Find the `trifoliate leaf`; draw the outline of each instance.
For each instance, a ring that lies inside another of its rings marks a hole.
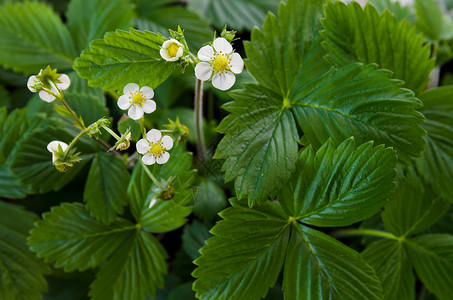
[[[324,28],[322,35],[325,41],[324,45],[329,54],[327,58],[337,66],[343,66],[358,61],[365,64],[376,63],[382,68],[388,69],[394,72],[393,78],[404,80],[404,87],[411,89],[417,94],[424,89],[429,80],[429,75],[435,64],[435,60],[430,58],[430,45],[424,45],[423,36],[416,34],[415,28],[410,26],[406,19],[398,23],[396,19],[389,11],[384,11],[381,16],[372,5],[366,5],[363,10],[357,2],[353,2],[348,6],[340,1],[329,1],[325,8],[325,17],[322,21]]]
[[[58,140],[68,143],[75,137],[70,135],[67,131],[59,128],[64,128],[64,124],[61,120],[49,119],[48,124],[37,129],[29,132],[19,142],[12,158],[11,169],[14,175],[17,176],[22,183],[31,185],[33,191],[43,193],[53,190],[58,190],[71,181],[91,158],[91,155],[81,155],[82,160],[74,165],[70,171],[66,173],[60,173],[52,163],[52,155],[47,149],[47,145],[54,140]],[[85,153],[89,153],[92,149],[90,144],[86,144],[83,140],[79,140],[76,146],[78,150]]]
[[[139,30],[147,30],[160,33],[166,37],[170,37],[169,29],[177,29],[179,24],[184,31],[184,36],[191,51],[195,54],[203,45],[212,40],[212,31],[207,21],[201,18],[197,13],[190,11],[183,7],[179,6],[158,6],[153,3],[155,1],[142,2],[138,9],[137,7],[138,17],[134,20]]]
[[[293,224],[291,230],[291,238],[287,250],[284,271],[283,287],[285,299],[358,299],[383,299],[381,284],[373,269],[365,262],[359,254],[331,237],[320,232],[300,224]],[[275,255],[282,256],[281,252]]]
[[[47,290],[48,286],[43,273],[50,273],[50,268],[35,256],[28,248],[26,239],[31,228],[33,228],[33,222],[37,221],[38,217],[18,206],[0,201],[0,209],[2,216],[0,220],[0,299],[3,300],[28,299],[42,299],[41,292]]]
[[[208,20],[217,27],[221,28],[227,24],[233,29],[239,30],[244,29],[252,30],[254,26],[261,26],[268,11],[276,12],[280,1],[276,0],[233,0],[227,1],[205,0],[191,0],[188,5],[189,9],[200,14],[204,18]]]
[[[215,157],[227,159],[224,165],[226,181],[235,180],[236,195],[241,199],[247,197],[250,205],[264,202],[268,197],[273,198],[292,174],[296,160],[298,133],[294,120],[298,123],[308,142],[317,150],[329,137],[338,145],[345,139],[354,136],[358,143],[374,140],[376,145],[381,144],[395,148],[401,161],[408,163],[410,158],[420,156],[425,144],[422,136],[426,133],[421,126],[424,117],[414,109],[421,106],[411,91],[400,88],[401,83],[391,79],[391,72],[377,69],[376,65],[353,64],[330,71],[323,58],[325,53],[320,44],[317,21],[321,14],[321,2],[289,0],[287,4],[280,7],[278,21],[272,14],[267,18],[262,31],[255,29],[252,34],[252,41],[244,46],[250,60],[246,63],[250,72],[257,80],[259,84],[245,85],[245,90],[231,92],[236,101],[226,104],[224,108],[232,113],[219,124],[218,131],[227,134],[218,145]],[[301,23],[301,15],[306,16]]]
[[[399,178],[398,184],[394,194],[382,213],[382,218],[385,228],[396,236],[410,236],[421,232],[429,228],[443,217],[449,208],[449,204],[436,198],[434,194],[428,186],[425,187],[419,178],[413,172],[409,171],[406,175]]]
[[[11,68],[15,71],[27,74],[38,73],[40,69],[50,65],[54,68],[58,68],[60,71],[71,69],[73,60],[77,55],[77,53],[69,32],[62,22],[58,15],[46,4],[41,2],[28,2],[11,4],[7,3],[0,7],[0,64],[7,68]]]
[[[81,0],[72,0],[69,4],[67,12],[68,23],[69,29],[79,51],[85,49],[92,40],[102,38],[106,32],[118,29],[129,29],[133,15],[133,4],[128,0],[93,0],[89,1]]]
[[[319,148],[330,136],[336,145],[352,135],[359,144],[373,139],[376,145],[383,144],[396,150],[400,161],[409,163],[409,158],[420,157],[426,143],[423,139],[425,132],[421,125],[425,118],[414,109],[420,107],[420,102],[410,90],[400,88],[400,83],[391,79],[391,71],[377,69],[375,65],[350,64],[346,66],[334,69],[313,80],[306,80],[306,71],[302,68],[289,96],[290,101],[296,120],[309,141],[315,149]]]
[[[92,300],[102,300],[106,299],[119,300],[127,299],[132,300],[144,300],[146,295],[154,298],[156,291],[156,287],[162,288],[164,284],[164,280],[163,276],[167,271],[167,266],[165,260],[168,256],[165,250],[155,237],[147,233],[140,231],[127,239],[117,250],[114,254],[101,268],[91,286],[90,295]]]
[[[269,288],[275,284],[284,262],[284,255],[288,246],[290,230],[285,215],[279,206],[269,201],[252,210],[245,205],[233,200],[232,207],[223,211],[221,215],[224,220],[219,222],[210,231],[215,235],[207,241],[205,245],[200,251],[203,255],[194,261],[199,267],[191,274],[197,279],[194,283],[193,288],[197,293],[197,299],[259,299],[265,296]]]
[[[427,142],[427,146],[422,158],[415,160],[415,165],[417,169],[422,176],[424,181],[432,186],[434,191],[440,194],[446,200],[453,203],[453,168],[453,87],[449,86],[429,90],[420,95],[423,102],[423,107],[419,110],[426,116],[426,121],[423,125],[428,133],[426,137]]]
[[[450,299],[453,292],[453,276],[451,271],[453,268],[453,235],[443,234],[434,234],[430,235],[424,235],[410,239],[407,242],[410,260],[415,269],[417,275],[428,290],[434,294],[441,300],[446,300]]]
[[[160,56],[159,51],[164,39],[157,34],[147,31],[139,31],[131,28],[129,32],[121,30],[106,33],[104,39],[91,42],[89,48],[83,51],[80,57],[75,61],[74,68],[80,77],[88,79],[89,86],[101,87],[106,91],[122,90],[127,83],[136,83],[142,86],[147,86],[155,88],[166,79],[170,76],[174,69],[174,64],[168,63]]]
[[[393,300],[410,300],[415,298],[415,280],[411,265],[406,248],[402,242],[395,240],[380,240],[368,246],[362,254],[363,258],[373,267],[377,275],[381,281],[384,293],[384,299]]]
[[[184,150],[183,143],[178,146],[170,150],[170,160],[164,165],[154,165],[150,167],[137,163],[134,169],[127,191],[130,201],[130,207],[133,215],[137,222],[141,224],[146,231],[151,232],[164,232],[173,230],[183,225],[187,221],[186,217],[191,213],[192,207],[186,206],[193,197],[192,190],[189,185],[195,178],[194,171],[190,171],[192,163],[192,155]],[[153,191],[156,186],[144,169],[145,167],[149,169],[156,178],[162,182],[168,181],[170,177],[175,176],[172,184],[175,191],[174,199],[165,201],[158,198],[160,196]]]
[[[392,194],[394,186],[396,158],[394,151],[382,146],[373,147],[373,142],[368,142],[357,147],[353,137],[342,143],[336,148],[330,139],[316,152],[309,146],[302,153],[293,178],[279,196],[279,201],[287,213],[304,223],[321,227],[347,226],[370,217],[378,212],[385,204]]]
[[[61,268],[68,272],[76,270],[81,271],[98,266],[108,259],[112,253],[134,235],[137,229],[135,225],[126,220],[120,219],[109,225],[102,224],[91,217],[85,206],[79,203],[70,204],[64,203],[60,206],[52,207],[50,212],[43,213],[43,220],[37,222],[34,229],[31,232],[28,241],[31,250],[37,253],[38,257],[43,257],[46,262],[55,262],[55,266]]]
[[[205,241],[211,236],[209,232],[209,228],[202,223],[196,221],[191,224],[187,226],[185,226],[182,237],[182,242],[183,242],[182,246],[187,255],[189,255],[192,260],[194,260],[200,256],[200,252],[199,251],[201,247],[205,245]]]
[[[122,214],[124,210],[124,206],[128,203],[126,192],[130,177],[128,170],[128,165],[120,158],[104,152],[98,152],[93,161],[86,183],[84,193],[84,200],[87,204],[88,209],[97,220],[107,224],[113,222],[116,218],[118,214]]]
[[[282,183],[289,177],[294,169],[297,158],[297,140],[298,134],[294,118],[288,109],[282,109],[281,101],[276,94],[257,85],[245,85],[247,89],[231,92],[236,101],[225,104],[224,108],[232,113],[223,120],[217,129],[219,132],[227,134],[218,145],[215,155],[218,159],[227,158],[224,167],[226,182],[236,179],[235,187],[239,199],[248,197],[250,206],[262,203],[269,197],[275,196]]]

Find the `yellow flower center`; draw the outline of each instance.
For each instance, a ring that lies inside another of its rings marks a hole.
[[[176,57],[178,51],[180,47],[180,45],[177,45],[179,44],[173,42],[173,43],[170,44],[167,49],[168,49],[168,53],[170,57]]]
[[[164,149],[160,143],[156,143],[152,145],[150,151],[154,156],[160,156],[162,153]]]
[[[222,72],[228,69],[228,59],[226,56],[222,55],[217,55],[214,59],[212,65],[214,71],[217,72]]]
[[[143,104],[146,100],[143,96],[144,95],[140,92],[137,93],[132,96],[132,101],[135,105],[142,106]]]

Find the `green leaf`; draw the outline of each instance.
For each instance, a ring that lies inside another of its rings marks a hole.
[[[397,188],[390,201],[385,207],[385,209],[382,213],[382,219],[386,229],[398,237],[405,236],[410,236],[422,232],[430,227],[442,218],[449,209],[449,204],[436,198],[429,187],[425,187],[420,179],[412,172],[408,172],[407,176],[402,176],[399,180]]]
[[[412,23],[414,16],[413,17],[410,9],[409,6],[405,6],[400,3],[400,2],[389,0],[369,0],[368,3],[372,4],[377,10],[381,15],[383,13],[385,9],[387,9],[394,15],[398,22],[403,21],[401,20],[406,19],[411,23]]]
[[[408,246],[410,260],[415,269],[417,275],[428,290],[436,295],[441,300],[446,300],[450,299],[453,292],[453,276],[451,271],[453,268],[453,236],[446,234],[434,234],[430,235],[424,235],[408,240]]]
[[[52,155],[47,149],[47,144],[54,140],[59,140],[68,143],[74,138],[68,132],[59,128],[64,127],[62,120],[49,119],[47,126],[43,126],[26,134],[23,139],[19,142],[12,158],[11,167],[13,174],[19,178],[22,183],[31,185],[33,191],[43,193],[53,190],[58,190],[68,183],[82,170],[84,166],[90,159],[91,155],[81,155],[82,161],[76,163],[70,171],[66,173],[60,173],[52,163]],[[76,146],[79,151],[86,153],[90,151],[90,146],[80,139]]]
[[[28,299],[43,299],[40,292],[48,290],[48,285],[42,273],[50,273],[49,267],[36,257],[28,248],[26,240],[29,231],[38,217],[32,213],[27,211],[20,207],[0,201],[0,209],[2,216],[0,219],[0,273],[2,276],[0,278],[0,300]]]
[[[285,299],[383,299],[381,285],[373,270],[362,258],[358,253],[327,235],[300,224],[293,224],[292,228],[291,237],[287,250],[284,272],[283,287]]]
[[[199,184],[197,185],[196,190],[194,197],[195,204],[193,212],[197,217],[201,218],[204,222],[209,223],[213,221],[217,216],[218,212],[225,208],[227,202],[225,193],[222,188],[218,185],[212,180],[208,178],[200,178]]]
[[[296,120],[312,146],[317,150],[330,136],[336,145],[353,135],[359,144],[373,139],[376,145],[383,144],[396,150],[400,162],[410,163],[409,158],[420,156],[426,143],[423,139],[425,132],[421,125],[425,118],[414,109],[420,107],[420,102],[410,90],[400,88],[400,83],[390,79],[391,72],[377,68],[375,64],[365,65],[354,63],[331,71],[313,80],[305,80],[306,71],[302,69],[293,87],[289,97]]]
[[[304,223],[321,227],[347,226],[370,217],[378,212],[385,204],[392,194],[394,186],[396,158],[394,151],[383,146],[373,147],[372,141],[358,146],[352,137],[342,143],[336,148],[330,139],[316,152],[309,146],[302,153],[294,175],[287,188],[283,189],[279,201],[287,213]]]
[[[231,113],[220,124],[216,131],[226,134],[217,147],[215,158],[226,159],[224,167],[226,181],[235,180],[235,188],[238,199],[247,197],[251,206],[264,202],[269,197],[273,198],[294,170],[297,157],[297,146],[298,134],[293,114],[287,109],[289,105],[288,92],[301,66],[314,77],[328,67],[322,59],[324,52],[319,42],[319,36],[316,32],[319,28],[318,20],[322,11],[322,1],[303,1],[291,0],[286,4],[281,4],[277,18],[271,14],[267,17],[262,30],[255,28],[252,33],[252,41],[244,44],[249,59],[246,62],[247,68],[260,84],[246,84],[244,90],[234,91],[231,94],[236,101],[228,103],[223,107]]]
[[[323,0],[310,0],[306,1],[288,0],[286,5],[282,2],[278,11],[278,19],[272,14],[268,15],[262,29],[254,28],[251,35],[251,41],[243,43],[247,54],[246,66],[251,75],[260,83],[281,95],[280,104],[287,97],[300,68],[304,69],[313,77],[328,70],[328,65],[322,58],[325,52],[320,43],[319,31],[320,27],[319,20],[322,15]]]
[[[54,68],[58,68],[60,71],[71,69],[73,60],[77,55],[74,45],[69,32],[59,17],[48,5],[41,2],[27,2],[14,4],[5,4],[0,7],[0,63],[6,68],[10,68],[17,72],[21,72],[27,74],[38,73],[40,69],[50,65]]]
[[[281,101],[276,94],[258,85],[247,84],[245,90],[230,92],[236,101],[223,105],[225,109],[232,113],[223,120],[216,130],[226,134],[218,145],[215,155],[217,159],[227,158],[223,166],[226,182],[235,179],[235,189],[239,200],[248,197],[249,205],[261,204],[269,197],[275,197],[283,182],[289,178],[294,169],[297,158],[297,144],[298,134],[294,118],[290,111],[282,108]]]
[[[381,16],[372,5],[366,5],[364,10],[357,2],[352,2],[349,7],[340,1],[333,2],[329,1],[325,8],[325,19],[321,20],[325,30],[322,33],[325,48],[329,52],[328,59],[339,67],[358,61],[365,64],[376,63],[382,68],[388,69],[394,72],[393,78],[404,80],[404,87],[411,89],[417,94],[424,89],[429,80],[429,75],[435,64],[435,60],[430,58],[430,45],[424,45],[422,35],[417,35],[414,27],[411,27],[405,19],[398,24],[396,18],[388,11],[384,11]]]
[[[71,85],[68,90],[64,92],[66,102],[75,113],[83,118],[84,122],[87,126],[95,122],[101,118],[109,116],[109,112],[106,106],[106,99],[103,91],[99,88],[92,88],[87,86],[87,81],[78,77],[75,73],[70,73]],[[71,123],[74,122],[72,116],[69,120]]]
[[[284,262],[284,254],[288,246],[290,232],[286,218],[280,207],[271,202],[267,202],[253,210],[233,199],[232,207],[223,211],[221,215],[224,220],[219,222],[211,230],[214,236],[206,241],[206,245],[200,251],[202,256],[196,259],[194,263],[200,266],[191,274],[197,279],[194,283],[193,288],[198,299],[258,299],[265,296],[269,288],[275,284]]]
[[[423,125],[428,133],[426,137],[427,143],[427,148],[423,156],[415,161],[415,165],[420,174],[422,174],[424,181],[432,186],[435,192],[441,194],[443,198],[453,204],[453,185],[450,183],[453,182],[453,97],[453,86],[447,86],[426,91],[421,96],[424,106],[419,110],[426,116],[426,121]]]
[[[444,20],[442,10],[438,3],[434,0],[415,0],[415,9],[417,18],[416,23],[417,28],[423,32],[423,34],[427,36],[430,40],[438,41],[444,25]]]
[[[2,198],[17,199],[25,198],[27,194],[31,192],[30,186],[28,185],[21,184],[18,178],[11,172],[10,167],[10,163],[7,164],[0,167],[0,193],[2,196]]]
[[[150,2],[143,2],[137,9],[139,15],[135,22],[137,26],[140,30],[148,30],[154,32],[158,32],[169,38],[169,29],[177,29],[179,24],[184,31],[184,35],[189,47],[195,53],[205,44],[212,40],[213,33],[208,22],[201,18],[197,13],[190,11],[183,7],[179,6],[158,6]]]
[[[415,280],[408,254],[404,246],[400,241],[392,240],[380,240],[370,245],[362,254],[363,258],[373,267],[381,281],[384,292],[384,299],[405,300],[410,300],[415,299]]]
[[[195,221],[193,223],[185,227],[183,233],[182,238],[182,242],[183,242],[182,246],[187,255],[189,255],[192,260],[194,260],[200,256],[199,249],[205,245],[205,241],[211,236],[209,232],[209,228],[205,225],[199,222]]]
[[[279,0],[233,0],[227,1],[205,0],[191,0],[188,5],[189,9],[200,14],[204,18],[208,20],[218,28],[222,28],[226,24],[230,27],[237,30],[246,29],[252,30],[254,26],[261,26],[268,11],[276,12],[279,4]]]
[[[115,221],[117,214],[122,214],[124,210],[124,206],[128,203],[126,192],[130,177],[128,170],[128,165],[120,158],[104,152],[99,152],[93,161],[86,183],[84,193],[84,201],[92,216],[99,221],[107,224]]]
[[[128,238],[107,262],[101,268],[91,286],[90,295],[92,300],[102,300],[106,299],[119,300],[125,299],[136,300],[144,300],[146,295],[154,297],[156,292],[156,286],[162,288],[164,284],[164,280],[163,276],[167,271],[167,266],[165,260],[168,256],[165,250],[155,237],[142,231]]]
[[[90,217],[90,213],[86,210],[85,206],[79,203],[64,203],[60,206],[52,207],[50,212],[43,213],[43,220],[36,222],[35,227],[31,232],[28,241],[31,250],[37,253],[38,257],[43,257],[46,263],[55,262],[55,266],[69,272],[77,270],[81,271],[98,266],[104,262],[114,253],[117,248],[126,243],[130,237],[136,230],[136,226],[128,221],[121,219],[109,225],[103,224]]]
[[[79,0],[72,0],[69,4],[67,12],[68,26],[72,36],[77,46],[79,52],[86,48],[92,40],[102,38],[105,33],[117,29],[129,29],[133,15],[134,5],[128,0],[93,0],[89,1]]]
[[[170,177],[175,176],[172,184],[175,190],[175,197],[169,201],[165,201],[158,199],[157,195],[154,191],[155,185],[144,169],[144,167],[141,163],[137,163],[133,171],[132,176],[127,191],[130,201],[130,207],[133,215],[137,222],[141,224],[146,231],[151,232],[165,232],[173,230],[185,224],[187,220],[186,218],[192,211],[192,207],[185,206],[187,197],[191,200],[193,196],[190,184],[194,179],[195,171],[189,171],[192,164],[192,157],[191,153],[185,152],[182,143],[177,147],[173,148],[170,152],[170,160],[164,165],[153,165],[150,170],[157,179],[163,181],[168,181]]]
[[[80,57],[75,61],[74,68],[80,77],[88,79],[89,86],[100,87],[107,91],[122,90],[127,83],[136,83],[142,86],[146,85],[155,88],[172,74],[174,68],[174,64],[168,63],[160,57],[159,50],[165,39],[156,34],[148,31],[139,31],[131,28],[129,32],[121,30],[106,33],[103,40],[95,40],[91,42],[89,48],[83,51]]]

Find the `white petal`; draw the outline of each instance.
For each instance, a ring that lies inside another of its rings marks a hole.
[[[162,164],[166,163],[169,159],[170,155],[168,152],[164,152],[160,157],[157,157],[157,162],[158,164]]]
[[[167,61],[171,61],[172,57],[169,56],[168,51],[167,49],[161,48],[160,50],[160,54],[162,58],[163,58]]]
[[[42,89],[39,93],[39,97],[44,101],[49,103],[55,100],[56,98],[56,97],[43,90]]]
[[[150,99],[154,97],[154,92],[152,88],[147,86],[143,86],[140,90],[143,94],[146,100]]]
[[[199,62],[195,67],[195,74],[197,79],[204,81],[209,80],[211,77],[213,70],[212,66],[208,63],[204,62]]]
[[[135,83],[130,83],[128,84],[124,87],[123,92],[124,95],[128,95],[128,94],[133,92],[139,90],[139,85]]]
[[[59,144],[64,152],[68,147],[69,146],[65,143],[57,140],[55,140],[51,142],[47,145],[47,150],[52,153],[58,151]]]
[[[200,60],[205,61],[210,61],[213,56],[214,58],[214,50],[211,46],[207,45],[206,45],[199,50],[197,55]]]
[[[234,85],[235,81],[235,75],[231,72],[228,71],[227,73],[219,73],[214,75],[212,79],[212,83],[214,87],[220,90],[224,91],[229,89]]]
[[[128,109],[132,105],[131,100],[128,96],[124,95],[120,96],[117,103],[120,109],[124,110]]]
[[[160,49],[167,49],[174,39],[171,39],[169,40],[164,41],[163,45],[162,43],[162,48]]]
[[[178,59],[183,55],[183,47],[180,47],[177,52],[175,58]]]
[[[138,153],[143,154],[147,153],[150,149],[150,147],[149,142],[145,139],[140,139],[136,144],[136,148]]]
[[[166,150],[170,150],[173,146],[173,140],[170,136],[166,135],[165,137],[164,135],[161,141],[162,145]]]
[[[37,77],[33,75],[34,76],[30,76],[27,82],[27,86],[30,91],[32,92],[36,92],[36,88],[35,90],[34,85],[38,82],[39,82],[38,78]]]
[[[136,105],[132,105],[129,109],[128,111],[128,115],[131,119],[138,120],[143,117],[144,113],[143,109],[140,107]]]
[[[59,78],[57,79],[61,82],[59,83],[57,83],[56,86],[61,90],[66,90],[70,85],[70,78],[65,74],[61,74]]]
[[[154,198],[150,201],[149,208],[153,208],[151,207],[153,206],[157,203],[157,199],[155,198]]]
[[[143,163],[147,165],[151,165],[155,163],[156,160],[155,159],[153,155],[147,154],[142,157],[142,159]]]
[[[224,38],[222,38],[220,37],[215,40],[213,44],[214,48],[218,53],[220,52],[228,54],[232,52],[233,50],[233,49],[230,43]]]
[[[229,56],[229,57],[231,60],[229,64],[230,65],[230,69],[233,73],[238,74],[242,72],[244,67],[244,63],[241,57],[238,53],[234,53]]]
[[[153,143],[157,143],[156,142],[160,141],[162,136],[160,131],[156,129],[152,129],[146,134],[146,138],[149,142]]]
[[[147,100],[143,103],[142,108],[145,113],[151,113],[155,111],[156,109],[156,103],[152,100]]]

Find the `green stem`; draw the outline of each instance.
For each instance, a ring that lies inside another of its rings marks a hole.
[[[203,81],[197,79],[196,83],[195,94],[194,104],[195,116],[195,121],[197,141],[197,152],[199,159],[203,162],[205,159],[205,155],[206,151],[204,142],[203,129],[203,122],[202,124],[203,118]]]
[[[148,168],[147,165],[146,166],[140,158],[139,159],[140,163],[142,164],[143,168],[147,174],[155,184],[161,188],[163,190],[165,189],[155,176],[154,176]]]
[[[65,162],[68,156],[70,151],[77,141],[85,134],[86,134],[87,130],[85,129],[84,129],[72,140],[65,152],[65,154],[63,159]]]
[[[141,119],[140,117],[139,123],[140,123],[142,135],[145,140],[146,136],[146,129],[144,123],[144,117],[142,117]]]
[[[391,239],[398,239],[397,237],[390,233],[378,230],[366,229],[348,229],[344,230],[340,230],[333,233],[332,236],[336,238],[346,237],[351,236],[360,235],[364,235],[380,237]]]
[[[111,135],[118,141],[122,138],[120,137],[112,130],[106,126],[102,125],[100,126],[105,130]]]

